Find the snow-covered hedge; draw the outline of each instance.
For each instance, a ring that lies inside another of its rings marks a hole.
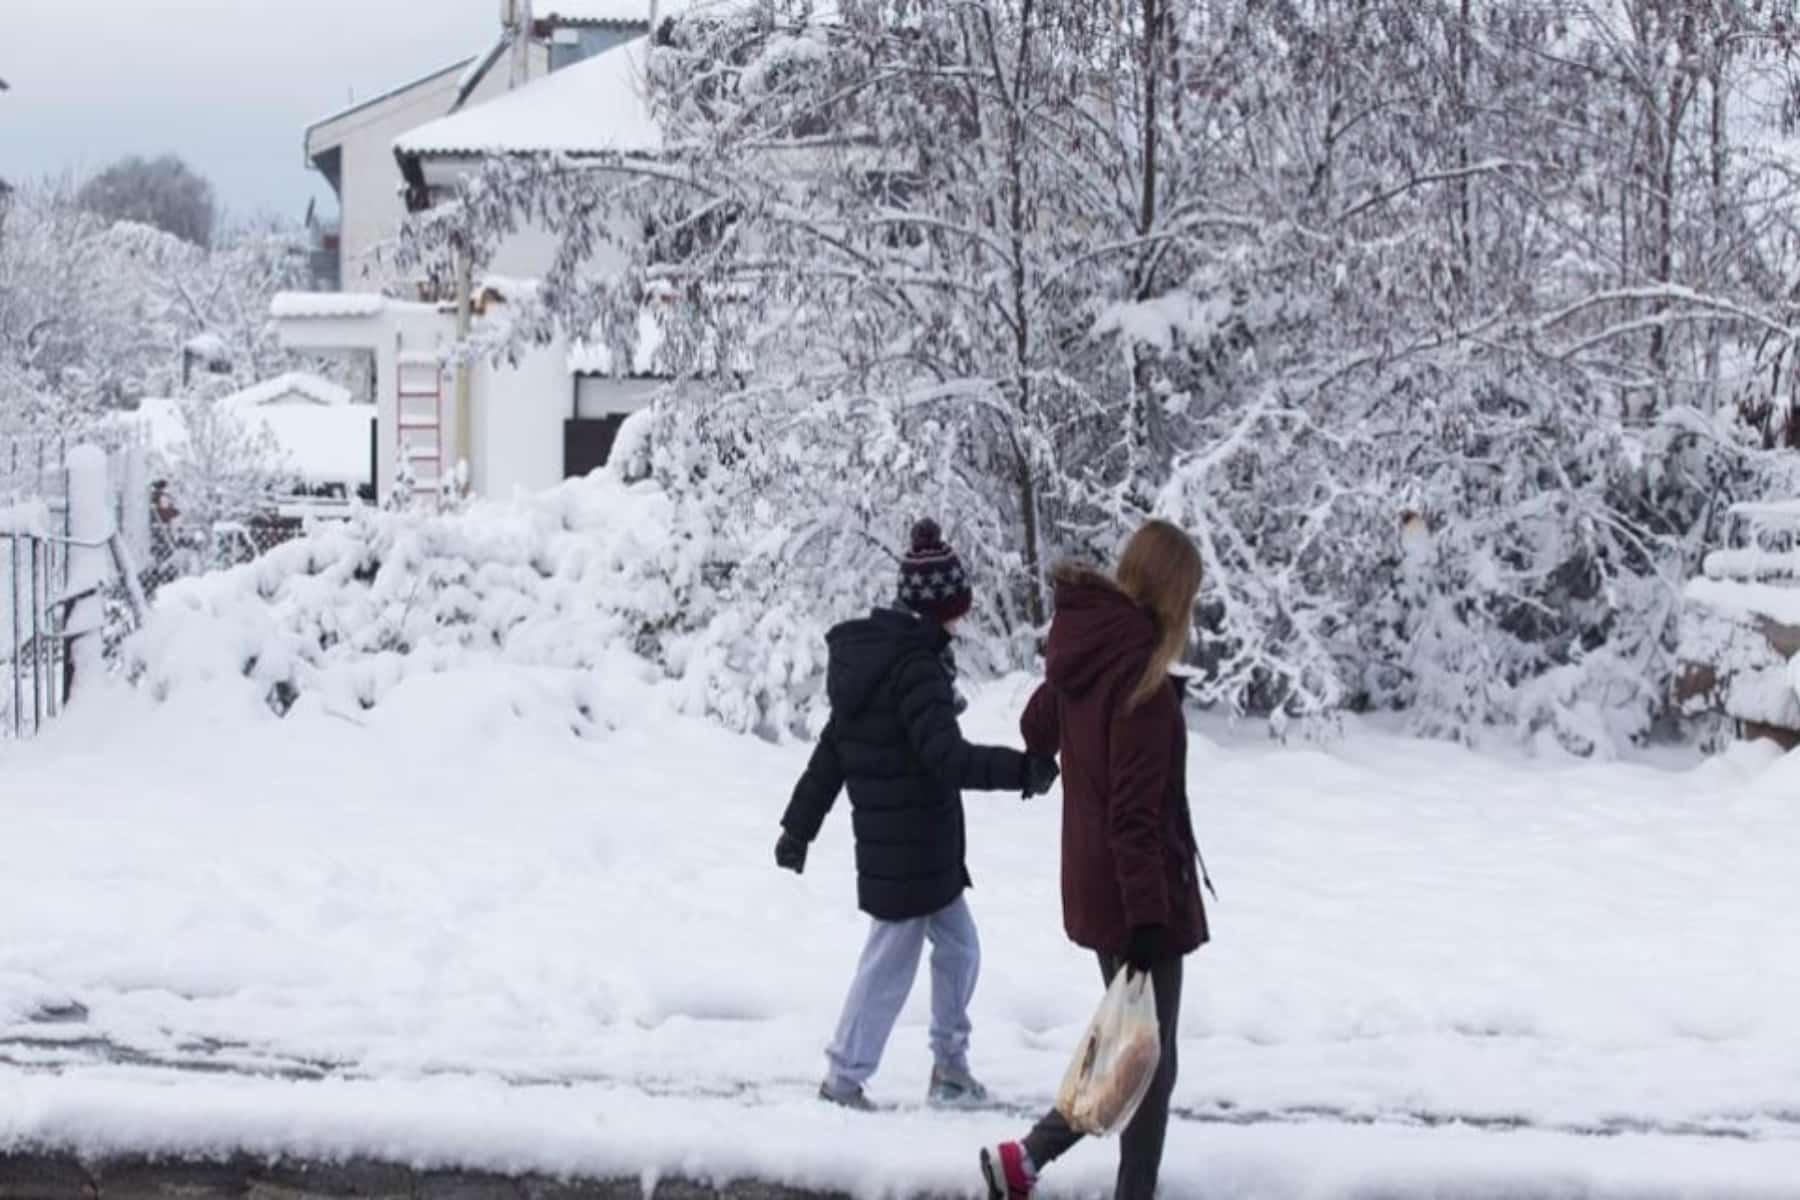
[[[455,512],[360,511],[348,522],[320,527],[248,565],[169,586],[128,651],[132,675],[161,699],[193,685],[239,679],[278,713],[308,695],[342,713],[374,706],[405,677],[490,661],[584,670],[616,665],[623,647],[667,673],[685,711],[710,716],[737,730],[777,737],[809,730],[815,713],[826,614],[818,596],[783,595],[779,567],[785,548],[778,529],[762,546],[736,547],[716,540],[703,514],[646,479],[628,483],[617,470],[576,481],[514,505],[477,503]],[[643,457],[623,438],[625,462]]]

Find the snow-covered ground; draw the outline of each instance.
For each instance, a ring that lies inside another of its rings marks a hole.
[[[372,1154],[426,1164],[631,1174],[757,1175],[877,1195],[968,1190],[981,1141],[1023,1131],[1021,1114],[937,1115],[919,1107],[927,1076],[922,983],[872,1091],[898,1110],[867,1118],[830,1111],[809,1098],[864,925],[854,910],[847,814],[835,813],[801,880],[772,866],[775,823],[806,751],[729,733],[679,712],[677,696],[622,653],[583,673],[495,666],[404,678],[375,709],[342,711],[305,699],[283,720],[214,688],[91,697],[38,741],[0,751],[0,1146]],[[1194,735],[1191,775],[1198,827],[1223,899],[1214,909],[1215,943],[1191,961],[1168,1180],[1171,1196],[1794,1196],[1800,1179],[1800,762],[1745,747],[1710,763],[1589,764],[1504,761],[1355,725],[1338,745],[1278,747],[1256,731],[1209,724]],[[1023,1115],[1047,1102],[1098,992],[1094,966],[1062,940],[1057,897],[1058,802],[971,795],[973,897],[987,956],[975,1009],[977,1069]],[[967,724],[973,734],[1009,742],[1026,679],[981,690]],[[1050,1196],[1103,1190],[1115,1148],[1088,1145],[1058,1168]]]

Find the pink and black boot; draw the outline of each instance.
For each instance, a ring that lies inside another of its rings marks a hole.
[[[981,1150],[981,1168],[988,1187],[990,1200],[1030,1200],[1036,1183],[1036,1172],[1025,1149],[1020,1143],[1009,1142]]]

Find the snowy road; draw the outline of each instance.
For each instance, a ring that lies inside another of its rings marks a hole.
[[[909,1010],[873,1091],[897,1111],[861,1119],[821,1109],[809,1096],[862,927],[852,908],[846,820],[835,814],[803,880],[774,871],[770,835],[804,748],[766,746],[671,714],[665,697],[618,670],[575,711],[559,675],[493,670],[411,680],[367,714],[302,709],[280,723],[220,695],[188,694],[157,708],[128,696],[74,715],[36,745],[7,748],[0,792],[0,1143],[361,1155],[499,1169],[745,1173],[878,1195],[966,1187],[970,1151],[1046,1100],[1097,991],[1092,967],[1062,941],[1056,916],[1056,805],[971,797],[972,866],[987,966],[976,1004],[976,1065],[1017,1112],[949,1117],[917,1110],[926,1074],[921,1003]],[[1696,768],[1509,763],[1362,730],[1330,748],[1276,748],[1255,732],[1209,727],[1193,745],[1195,816],[1221,891],[1216,942],[1192,962],[1170,1179],[1177,1195],[1331,1196],[1445,1194],[1800,1196],[1800,963],[1790,915],[1800,909],[1800,765],[1745,751]],[[980,696],[971,729],[1007,739],[1018,683]],[[1105,1181],[1109,1148],[1083,1147],[1057,1179],[1071,1196]]]

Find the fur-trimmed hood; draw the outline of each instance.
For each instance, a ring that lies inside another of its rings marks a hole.
[[[1064,563],[1052,570],[1055,612],[1046,649],[1046,677],[1053,687],[1071,696],[1079,696],[1106,677],[1124,671],[1133,680],[1142,674],[1154,649],[1157,634],[1151,616],[1131,600],[1108,575],[1086,564]]]

